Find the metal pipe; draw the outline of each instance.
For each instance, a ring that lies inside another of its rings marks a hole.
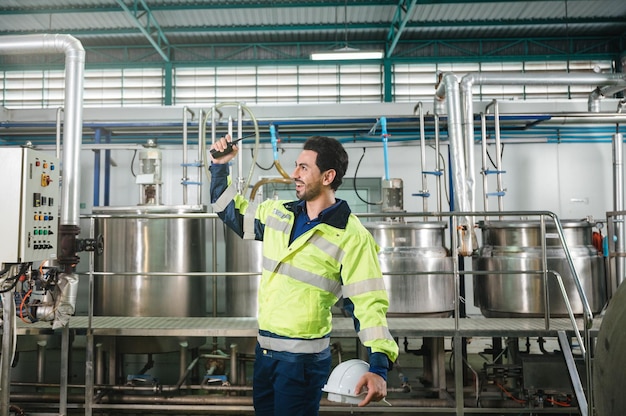
[[[443,170],[441,166],[440,153],[440,136],[439,115],[435,114],[434,117],[435,143],[436,172],[437,172],[436,190],[437,198],[437,212],[442,212],[442,178]],[[439,216],[439,220],[443,219]]]
[[[619,86],[626,89],[625,74],[615,74],[561,73],[546,72],[538,74],[494,73],[469,73],[461,79],[460,85],[463,113],[462,117],[465,127],[465,141],[468,147],[468,154],[473,146],[473,134],[474,130],[473,123],[473,93],[472,89],[475,84],[482,85],[586,85]],[[467,157],[468,183],[469,187],[467,195],[470,203],[473,199],[473,192],[474,183],[470,172],[473,172],[473,158]],[[437,90],[436,97],[447,95],[448,84],[444,82],[445,91],[440,91],[441,85]],[[466,211],[474,211],[473,208]]]
[[[429,194],[427,188],[426,165],[426,155],[425,132],[425,125],[423,106],[421,100],[416,106],[414,113],[417,111],[419,118],[420,142],[421,170],[422,168],[422,188],[419,193],[422,195],[423,207],[423,212],[428,212],[428,200]]]
[[[467,202],[469,205],[468,211],[475,211],[475,188],[476,184],[475,175],[474,148],[474,120],[473,101],[471,87],[465,89],[464,83],[468,81],[468,77],[463,77],[460,82],[461,116],[463,127],[463,141],[465,148],[465,158],[467,189]]]
[[[2,354],[0,358],[0,414],[5,415],[9,415],[10,389],[10,375],[13,356],[15,350],[14,341],[14,326],[16,318],[15,307],[14,290],[4,292],[0,295],[2,302]]]
[[[620,133],[614,133],[612,142],[613,164],[613,201],[614,211],[618,212],[624,210],[624,179],[623,156],[623,135]],[[615,223],[615,250],[617,254],[615,262],[615,275],[610,284],[611,286],[609,290],[611,295],[615,292],[617,288],[624,279],[626,259],[622,255],[625,250],[625,228],[623,222],[623,217],[618,217]],[[608,236],[608,238],[613,238],[614,236]]]
[[[455,74],[451,73],[447,73],[443,76],[443,80],[436,92],[437,99],[445,98],[447,104],[448,118],[448,131],[450,147],[450,152],[452,157],[451,164],[451,175],[454,179],[453,182],[455,189],[454,196],[455,206],[455,210],[466,212],[473,212],[471,190],[471,179],[466,177],[466,166],[465,147],[463,141],[462,118],[461,114],[459,82]],[[459,237],[459,254],[463,256],[468,256],[472,254],[474,246],[474,231],[472,218],[468,216],[464,218],[460,218],[458,226]]]
[[[46,352],[47,340],[42,340],[37,342],[37,353],[36,355],[37,359],[36,372],[37,376],[36,377],[37,383],[44,383],[45,372]]]
[[[199,186],[198,184],[197,199],[197,204],[199,207],[202,203],[202,196],[203,176],[202,172],[204,160],[203,155],[205,132],[206,126],[203,120],[204,111],[201,109],[199,110],[198,123],[198,162],[197,175]]]
[[[502,158],[501,156],[502,152],[500,128],[500,117],[498,101],[494,99],[490,104],[488,104],[485,111],[488,112],[489,107],[493,106],[494,110],[494,121],[495,137],[496,159],[496,178],[498,205],[499,212],[504,210],[503,203],[503,198],[504,190],[502,180],[502,175],[503,171],[502,166]]]
[[[42,34],[40,35],[27,35],[5,36],[0,37],[0,54],[27,54],[50,53],[65,53],[65,98],[64,105],[66,116],[64,141],[63,146],[63,185],[61,189],[61,225],[79,225],[79,205],[80,173],[79,154],[82,135],[83,87],[85,52],[79,40],[69,35],[51,34]]]
[[[56,145],[55,154],[57,159],[60,159],[61,141],[61,115],[63,112],[63,107],[59,107],[57,108],[56,117]]]
[[[230,380],[231,384],[236,385],[238,384],[238,353],[237,344],[234,343],[230,345]]]
[[[182,180],[183,188],[183,204],[186,205],[188,201],[188,185],[187,183],[188,179],[187,175],[188,157],[188,119],[187,114],[190,113],[193,119],[194,113],[186,105],[183,109],[183,164],[182,162],[183,170],[183,176]]]
[[[486,120],[486,114],[483,112],[480,113],[481,127],[481,138],[482,172],[483,176],[482,180],[483,184],[483,207],[485,211],[489,211],[488,200],[488,181],[487,176],[488,172],[487,153],[487,143]]]
[[[245,181],[243,171],[243,148],[244,145],[243,140],[240,143],[240,150],[237,156],[238,160],[238,185],[241,190],[241,195],[245,194],[246,189],[244,189]],[[243,117],[244,117],[242,104],[238,102],[237,109],[237,138],[243,138]]]

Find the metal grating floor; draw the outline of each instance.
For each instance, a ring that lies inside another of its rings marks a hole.
[[[194,336],[255,337],[257,333],[256,319],[247,317],[187,317],[183,318],[167,317],[93,317],[91,327],[94,335],[121,336]],[[552,318],[547,329],[544,318],[493,318],[475,317],[459,319],[459,327],[458,334],[464,336],[556,336],[558,330],[573,333],[572,323],[566,318]],[[390,330],[393,336],[416,337],[428,336],[435,337],[453,336],[457,334],[454,318],[424,318],[408,317],[404,318],[390,317],[388,321]],[[343,318],[333,318],[333,330],[331,335],[337,337],[355,337],[352,319]],[[17,335],[31,335],[53,333],[50,323],[25,324],[18,320]],[[71,317],[69,328],[79,333],[86,333],[89,327],[88,316]],[[601,325],[601,316],[594,319],[591,334],[596,335]],[[583,319],[576,319],[579,330],[583,330]]]

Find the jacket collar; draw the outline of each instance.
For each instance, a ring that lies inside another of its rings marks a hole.
[[[345,200],[337,199],[337,204],[327,211],[325,210],[320,216],[320,222],[341,229],[345,229],[351,212],[351,210],[348,204]],[[295,215],[297,215],[304,210],[305,202],[303,201],[291,201],[284,204],[284,207]]]

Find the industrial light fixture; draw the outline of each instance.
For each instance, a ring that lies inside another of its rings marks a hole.
[[[349,47],[348,43],[347,14],[347,0],[346,0],[344,6],[344,21],[345,43],[344,47],[328,51],[323,51],[315,52],[310,55],[310,59],[317,61],[340,60],[361,60],[382,59],[384,54],[382,50],[362,50],[355,48]]]
[[[329,51],[312,53],[310,56],[311,60],[323,61],[330,60],[357,60],[378,59],[382,59],[383,55],[383,51],[377,50],[362,50],[345,46],[345,47]]]

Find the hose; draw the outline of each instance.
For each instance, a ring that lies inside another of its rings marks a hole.
[[[256,163],[258,152],[258,148],[260,141],[260,136],[258,122],[251,110],[243,104],[235,102],[224,102],[212,107],[206,114],[202,122],[202,126],[206,126],[208,119],[213,116],[213,112],[224,107],[240,107],[248,113],[253,123],[255,135],[255,141],[251,165],[248,177],[244,183],[241,193],[245,193],[245,189],[247,189],[251,181]],[[210,164],[210,160],[207,159],[206,144],[206,132],[202,141],[201,140],[202,152],[202,160],[207,179],[210,180],[210,172],[208,168]]]

